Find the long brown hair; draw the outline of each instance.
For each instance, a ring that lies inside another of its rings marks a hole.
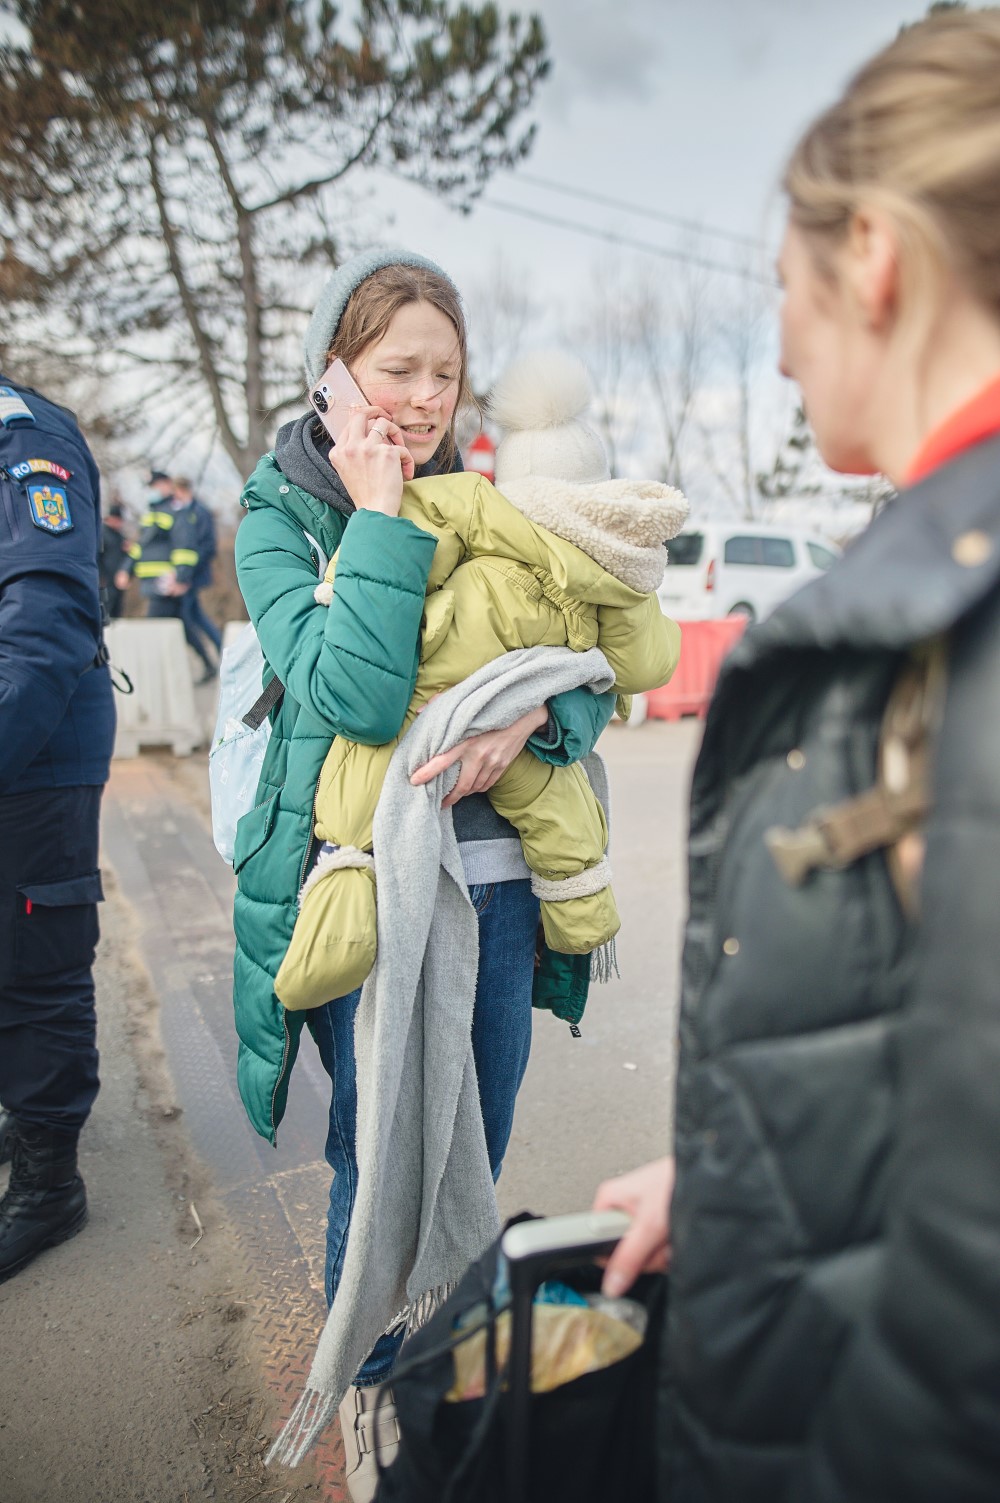
[[[808,234],[821,268],[826,247],[844,236],[858,207],[880,207],[891,216],[901,236],[901,275],[912,283],[930,272],[935,261],[951,265],[978,302],[1000,314],[1000,10],[942,12],[908,27],[856,74],[840,99],[810,126],[791,155],[783,179],[792,222]]]
[[[458,452],[455,429],[458,412],[465,405],[478,406],[469,382],[467,332],[463,308],[457,290],[448,279],[431,270],[395,263],[376,270],[355,288],[346,305],[327,355],[327,363],[338,357],[349,367],[385,334],[393,317],[400,308],[413,303],[425,302],[435,307],[447,317],[455,329],[460,355],[457,403],[448,431],[439,451],[444,467],[450,469]]]

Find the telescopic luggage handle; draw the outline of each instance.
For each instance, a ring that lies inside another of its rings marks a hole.
[[[597,1257],[610,1253],[630,1228],[630,1216],[617,1210],[574,1214],[523,1221],[509,1228],[502,1237],[501,1248],[508,1264],[512,1317],[509,1374],[510,1457],[507,1485],[509,1503],[525,1503],[528,1498],[528,1464],[530,1424],[532,1305],[537,1288],[553,1275],[590,1263]]]

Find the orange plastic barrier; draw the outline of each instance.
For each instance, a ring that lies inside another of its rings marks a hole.
[[[675,720],[685,715],[705,717],[722,661],[742,634],[747,624],[746,617],[737,616],[713,620],[681,621],[681,651],[679,664],[670,682],[665,687],[646,693],[648,717]]]

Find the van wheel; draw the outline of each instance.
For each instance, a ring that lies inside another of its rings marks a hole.
[[[736,617],[741,616],[746,618],[750,622],[756,621],[756,612],[753,606],[747,602],[738,602],[731,607],[727,614],[730,617]]]

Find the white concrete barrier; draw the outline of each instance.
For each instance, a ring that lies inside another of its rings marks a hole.
[[[179,619],[122,619],[114,621],[104,631],[113,667],[126,672],[134,687],[132,695],[115,694],[118,723],[114,757],[134,757],[142,746],[169,746],[176,756],[188,756],[206,739],[194,696],[190,661]]]

